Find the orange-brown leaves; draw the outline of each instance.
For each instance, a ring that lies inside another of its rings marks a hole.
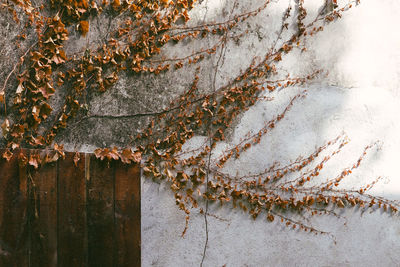
[[[13,155],[13,154],[9,149],[5,149],[7,150],[3,153],[2,157],[8,161],[10,161]]]
[[[142,153],[139,151],[132,152],[131,148],[128,148],[124,149],[120,152],[119,152],[117,147],[111,148],[113,149],[105,148],[103,149],[99,148],[94,151],[96,157],[101,159],[102,160],[106,159],[110,161],[111,160],[120,160],[124,163],[129,164],[133,162],[136,163],[140,163],[141,159]]]
[[[28,160],[29,165],[33,166],[36,169],[38,169],[40,165],[41,161],[40,155],[38,154],[31,154],[29,157],[29,162]]]
[[[298,1],[297,32],[286,40],[276,40],[281,46],[268,51],[264,57],[256,58],[225,86],[212,89],[213,93],[200,93],[197,87],[202,72],[198,69],[192,84],[141,132],[131,144],[144,144],[144,149],[97,148],[94,153],[97,158],[108,161],[121,160],[124,164],[141,163],[142,155],[147,159],[143,163],[143,174],[159,181],[167,180],[174,193],[176,205],[187,214],[184,235],[189,221],[189,206],[197,207],[199,201],[217,201],[222,205],[229,203],[250,214],[254,219],[264,212],[269,222],[278,217],[287,226],[308,231],[318,231],[288,217],[290,213],[308,213],[308,215],[333,214],[329,209],[337,207],[356,206],[369,209],[377,204],[386,211],[397,211],[395,203],[382,199],[373,199],[366,193],[376,182],[371,183],[357,190],[349,191],[335,188],[360,165],[366,152],[350,167],[343,169],[339,176],[321,182],[319,177],[330,158],[339,153],[346,142],[340,138],[323,145],[307,156],[301,156],[289,164],[274,163],[262,172],[241,177],[233,176],[222,172],[224,164],[239,158],[242,153],[257,145],[285,119],[290,119],[289,111],[296,99],[303,97],[304,93],[295,96],[280,113],[274,116],[255,132],[249,132],[238,142],[227,148],[217,160],[211,159],[218,142],[223,141],[236,119],[258,101],[267,99],[269,95],[289,86],[301,85],[317,76],[319,70],[304,77],[288,77],[275,64],[285,60],[285,55],[293,52],[293,45],[306,52],[306,43],[302,38],[323,30],[323,26],[303,24],[308,13],[303,6],[303,1]],[[39,41],[28,53],[29,61],[19,65],[22,70],[16,81],[17,87],[14,101],[16,117],[6,116],[15,121],[13,125],[6,119],[2,125],[3,135],[7,137],[6,151],[3,155],[7,160],[11,160],[13,150],[22,146],[50,146],[61,129],[66,127],[70,120],[79,115],[82,107],[88,106],[89,93],[93,91],[103,92],[116,84],[123,72],[132,71],[136,76],[158,74],[164,71],[185,68],[189,71],[197,63],[207,57],[215,57],[218,50],[223,52],[229,37],[238,44],[246,32],[232,35],[234,27],[265,9],[270,1],[255,10],[239,14],[224,22],[201,25],[186,25],[194,1],[189,0],[131,1],[113,0],[104,2],[98,8],[95,1],[65,1],[51,0],[52,5],[61,11],[57,15],[38,25]],[[88,34],[92,17],[99,13],[104,8],[113,10],[107,13],[117,16],[126,11],[130,13],[125,21],[110,33],[108,39],[99,48],[92,47],[76,58],[67,58],[63,44],[68,38],[67,26],[75,27],[84,36]],[[181,55],[168,59],[162,54],[163,47],[172,40],[177,43],[185,40],[200,41],[207,36],[220,38],[216,42],[188,55]],[[53,151],[41,160],[38,154],[33,154],[23,160],[35,169],[44,164],[55,161],[64,156],[63,146],[55,143]],[[44,123],[53,113],[50,99],[57,90],[66,90],[65,101],[50,126]],[[207,135],[208,139],[203,145],[186,153],[182,148],[196,134]],[[284,17],[282,32],[292,28],[287,19],[291,16],[290,7]],[[334,20],[342,15],[339,9],[317,22]],[[79,165],[80,155],[77,151],[73,158],[75,166]],[[4,88],[0,93],[0,103],[6,103]],[[54,76],[53,69],[59,72]]]
[[[139,151],[133,152],[132,152],[131,148],[127,148],[123,150],[122,151],[120,155],[121,161],[124,163],[129,164],[132,162],[140,163],[141,159],[141,154]]]
[[[75,166],[77,167],[78,165],[79,160],[80,162],[80,153],[79,152],[75,152],[74,154],[73,161]]]
[[[96,157],[101,159],[102,160],[106,159],[109,160],[113,160],[111,159],[118,160],[119,158],[119,156],[118,149],[115,147],[110,150],[111,149],[105,148],[103,149],[99,148],[94,151]]]
[[[57,154],[63,158],[65,158],[64,145],[59,145],[55,143],[54,145],[54,149],[57,153]]]
[[[10,123],[8,119],[6,118],[2,124],[1,123],[1,127],[3,135],[4,136],[5,136],[9,133],[10,129]]]
[[[83,36],[87,36],[86,35],[89,31],[89,22],[87,21],[80,21],[79,26],[79,30]]]
[[[114,11],[118,11],[120,9],[121,5],[121,4],[120,0],[113,0],[111,6],[112,4],[112,6],[114,10]]]

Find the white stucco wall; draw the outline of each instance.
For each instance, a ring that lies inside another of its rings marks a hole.
[[[330,71],[303,88],[293,87],[274,93],[275,100],[271,102],[260,102],[245,113],[236,127],[230,142],[234,143],[250,130],[256,131],[270,118],[284,107],[290,97],[307,88],[307,96],[298,101],[275,130],[263,137],[259,145],[247,151],[238,161],[226,165],[225,170],[233,174],[255,173],[264,169],[275,160],[288,162],[313,151],[319,145],[345,131],[351,140],[339,155],[332,159],[321,175],[321,179],[334,176],[349,164],[357,160],[365,145],[378,140],[382,143],[379,149],[372,150],[363,165],[342,183],[347,188],[360,185],[382,175],[386,177],[370,192],[392,199],[400,199],[400,178],[398,172],[400,144],[400,31],[400,0],[363,0],[359,6],[347,12],[342,19],[330,25],[315,37],[307,41],[308,53],[297,53],[284,60],[284,66],[290,73],[301,75],[313,68],[321,68]],[[376,212],[362,214],[356,210],[341,211],[344,219],[325,217],[316,218],[310,222],[313,226],[331,232],[337,243],[325,235],[316,235],[287,229],[277,222],[268,223],[263,215],[254,220],[241,211],[215,205],[210,207],[208,219],[209,239],[204,266],[400,266],[400,217]],[[142,178],[142,266],[200,266],[205,240],[204,216],[193,209],[187,233],[182,239],[181,235],[185,224],[185,214],[179,210],[168,187]],[[268,11],[269,17],[262,14],[251,20],[249,31],[239,47],[229,43],[226,54],[217,76],[217,84],[222,84],[238,72],[238,61],[242,67],[255,55],[261,55],[269,38],[267,33],[280,25],[282,11],[287,5],[288,1],[276,1]],[[217,19],[224,8],[231,10],[232,0],[205,0],[192,12],[195,22]],[[306,0],[306,7],[315,8],[322,1]],[[194,137],[188,146],[200,143],[205,137]],[[245,5],[257,7],[260,1],[246,1]],[[214,152],[214,157],[226,144],[221,143]],[[260,41],[258,34],[265,37]]]

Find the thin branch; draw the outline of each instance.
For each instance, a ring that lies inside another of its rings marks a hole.
[[[20,58],[20,62],[14,65],[14,67],[11,71],[7,76],[3,84],[3,86],[1,90],[0,89],[0,94],[4,94],[4,101],[5,115],[7,115],[6,110],[6,99],[5,92],[7,84],[11,76],[16,70],[19,65],[24,61],[24,58],[28,53],[38,42],[36,42],[30,46]]]

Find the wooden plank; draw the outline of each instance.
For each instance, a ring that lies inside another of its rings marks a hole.
[[[88,168],[90,171],[87,182],[87,200],[88,240],[88,262],[89,266],[97,267],[100,266],[113,266],[114,229],[114,162],[110,163],[96,159],[93,154],[89,157],[90,167]]]
[[[116,163],[115,180],[115,210],[116,244],[115,248],[116,262],[116,266],[140,266],[141,262],[140,229],[140,170],[139,165],[126,165],[120,162]]]
[[[57,252],[58,266],[64,266],[69,267],[74,266],[86,266],[87,258],[86,251],[87,253],[86,214],[86,189],[85,166],[85,156],[81,155],[76,167],[73,161],[74,153],[66,153],[66,160],[59,160],[58,165],[58,204],[57,208],[58,218],[58,248]]]
[[[34,197],[31,201],[33,204],[33,210],[36,214],[32,223],[31,230],[30,262],[31,266],[41,266],[46,267],[57,266],[57,162],[53,163],[49,163],[43,166],[38,170],[32,170],[31,173],[34,186]]]
[[[9,162],[7,162],[3,159],[0,160],[0,243],[0,262],[1,266],[28,266],[29,230],[29,223],[27,211],[27,176],[25,166],[20,165],[17,158],[18,150]],[[1,155],[4,151],[0,151]]]

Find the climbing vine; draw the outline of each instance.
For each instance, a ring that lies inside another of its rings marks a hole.
[[[340,5],[334,0],[328,0],[314,19],[310,20],[303,0],[291,1],[282,16],[281,28],[271,47],[266,47],[262,56],[256,57],[237,76],[218,87],[216,77],[221,59],[228,44],[246,38],[247,33],[242,26],[252,18],[266,12],[273,1],[266,0],[252,10],[227,17],[225,21],[192,24],[190,18],[191,11],[201,4],[193,0],[126,0],[100,1],[51,0],[38,7],[28,0],[1,0],[1,12],[13,18],[16,23],[24,24],[24,30],[19,34],[17,46],[26,41],[30,31],[35,33],[34,41],[28,45],[1,85],[0,100],[4,117],[2,124],[3,144],[8,150],[1,156],[7,161],[21,148],[41,148],[49,151],[44,157],[34,153],[29,155],[19,154],[20,161],[36,168],[64,157],[63,144],[55,142],[56,137],[62,135],[66,128],[89,118],[87,112],[91,94],[101,94],[113,87],[122,74],[144,79],[185,68],[193,72],[193,79],[190,85],[163,110],[139,115],[150,118],[148,124],[123,147],[98,148],[94,152],[97,157],[107,162],[119,160],[127,164],[140,163],[145,177],[169,185],[179,209],[186,213],[186,224],[182,236],[186,231],[192,210],[197,208],[206,218],[210,202],[242,209],[255,219],[261,215],[269,222],[277,220],[289,227],[319,234],[330,234],[314,227],[292,215],[299,214],[338,216],[336,209],[356,206],[365,209],[379,209],[393,213],[398,211],[398,202],[372,195],[368,192],[381,178],[356,189],[339,189],[340,183],[359,167],[372,149],[376,149],[379,143],[368,144],[357,160],[344,167],[338,176],[322,179],[319,174],[332,157],[336,156],[350,140],[344,133],[321,145],[309,155],[300,156],[289,164],[274,163],[262,172],[240,177],[230,175],[224,165],[240,158],[247,150],[261,142],[285,118],[290,116],[290,109],[308,93],[303,91],[292,98],[281,111],[256,132],[250,132],[237,143],[229,146],[216,157],[212,151],[226,136],[240,115],[260,101],[273,101],[272,93],[311,81],[326,70],[311,70],[305,77],[292,77],[283,73],[278,65],[294,50],[307,51],[306,40],[343,16],[346,11],[357,5],[359,1],[344,1]],[[120,24],[108,28],[106,39],[96,47],[72,54],[64,52],[72,31],[84,37],[89,34],[95,18],[103,14]],[[164,50],[179,43],[190,45],[195,42],[204,44],[196,51],[174,57],[165,57]],[[201,88],[202,66],[199,62],[212,59],[216,64],[209,88]],[[207,136],[203,145],[191,150],[184,149],[184,145],[195,136]],[[61,106],[52,105],[51,99],[58,94],[62,96]],[[76,152],[75,163],[80,160]],[[235,1],[232,13],[237,5]]]

